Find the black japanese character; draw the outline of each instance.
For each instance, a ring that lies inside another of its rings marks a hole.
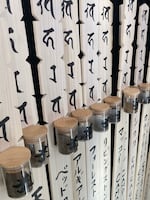
[[[101,84],[103,84],[103,92],[106,93],[107,93],[107,84],[108,80],[107,80]]]
[[[143,10],[142,17],[142,21],[144,21],[146,23],[147,18],[148,10]]]
[[[0,138],[4,138],[5,141],[9,142],[7,136],[6,127],[6,123],[10,118],[8,116],[6,117],[1,121],[0,122],[0,128],[2,128],[2,132],[3,136],[1,137]]]
[[[45,8],[45,10],[49,12],[50,11],[53,18],[55,19],[54,12],[53,4],[53,0],[40,0],[37,2],[37,6],[40,6],[41,10],[41,15],[43,15],[44,11],[43,6]],[[42,4],[43,2],[43,5]]]
[[[146,29],[142,29],[141,32],[141,39],[144,40],[145,30]]]
[[[125,62],[128,63],[128,58],[129,50],[127,50],[125,51],[126,55]]]
[[[103,68],[106,70],[108,70],[107,67],[107,57],[106,57],[102,60],[104,60],[104,64]]]
[[[14,51],[12,52],[18,53],[18,52],[15,47],[15,43],[13,39],[11,38],[9,38],[12,50]],[[11,27],[9,27],[8,30],[9,34],[13,34],[14,32],[13,28]]]
[[[52,109],[54,113],[55,112],[61,113],[60,110],[60,104],[61,96],[59,96],[54,99],[50,101],[53,103]]]
[[[64,40],[69,46],[70,44],[73,50],[73,39],[70,35],[72,34],[72,30],[68,30],[70,31],[64,31],[65,37],[64,36]]]
[[[75,161],[76,161],[76,165],[78,166],[79,165],[79,161],[81,158],[82,154],[80,153],[72,159]]]
[[[141,80],[142,80],[142,73],[143,69],[140,69],[138,72],[138,79]]]
[[[61,197],[65,196],[64,195],[64,191],[65,193],[66,189],[61,187],[60,189],[61,191]]]
[[[108,31],[104,31],[103,34],[102,39],[104,42],[104,43],[108,44],[108,38],[107,34],[108,36]]]
[[[23,120],[20,121],[27,123],[25,124],[28,124],[26,114],[25,107],[27,106],[27,102],[23,102],[22,105],[21,105],[18,107],[17,107],[19,110],[20,114],[23,113]]]
[[[126,31],[126,35],[130,36],[130,34],[131,30],[130,30],[132,25],[130,23],[128,26],[127,24]]]
[[[68,174],[68,170],[64,169],[66,170],[63,170],[59,171],[57,175],[56,180],[58,180],[59,176],[62,174]]]
[[[103,11],[101,15],[103,16],[103,21],[105,19],[109,21],[109,13],[110,7],[109,6],[107,7],[104,6],[103,9]]]
[[[127,80],[128,71],[127,73],[126,71],[123,75],[123,83],[126,84]]]
[[[53,65],[49,68],[53,71],[53,78],[48,78],[51,80],[55,82],[56,83],[57,82],[56,77],[56,67],[57,66]]]
[[[133,11],[133,4],[135,0],[128,0],[129,4],[128,2],[128,11]]]
[[[92,59],[93,60],[89,60],[88,62],[90,65],[89,71],[93,74],[94,73],[93,70],[93,64],[94,60]]]
[[[94,31],[93,33],[89,33],[87,34],[88,36],[88,43],[91,47],[92,45],[93,50],[94,48],[94,41],[93,37],[94,35]]]
[[[94,99],[94,90],[95,86],[91,86],[93,87],[89,88],[90,92],[89,90],[89,96],[93,101]]]
[[[51,46],[53,50],[55,49],[54,45],[54,41],[52,37],[49,35],[54,32],[54,29],[52,28],[48,29],[43,31],[45,34],[43,38],[43,42],[45,43],[48,48],[49,44],[50,40],[51,42]]]
[[[11,5],[10,4],[10,0],[6,0],[7,7],[5,8],[7,8],[9,13],[12,14]]]
[[[143,58],[143,50],[141,50],[140,53],[140,59],[142,62]]]
[[[14,73],[15,77],[16,87],[18,93],[22,93],[22,92],[19,88],[18,84],[17,77],[20,73],[19,71],[15,71]]]
[[[72,4],[73,6],[73,1],[71,0],[63,0],[63,1],[61,5],[62,7],[63,19],[66,13],[66,16],[69,16],[72,20],[71,9]]]
[[[41,186],[39,186],[37,190],[32,194],[32,198],[34,198],[34,200],[43,200],[39,198],[43,195],[39,192],[41,191],[43,187]]]
[[[119,132],[120,136],[122,136],[123,135],[124,127],[120,129]]]
[[[87,7],[84,12],[86,13],[86,17],[87,19],[89,15],[94,21],[94,10],[95,4],[93,3],[94,4],[87,3]]]
[[[73,91],[69,93],[70,97],[69,101],[71,106],[73,106],[76,110],[76,96],[77,90],[76,89],[74,90]]]
[[[74,73],[73,69],[74,65],[74,62],[70,62],[72,63],[68,63],[67,65],[70,69],[70,73],[67,74],[73,79],[74,77]]]
[[[96,149],[96,145],[92,146],[90,149],[90,153],[91,151],[93,155],[94,154]]]
[[[81,183],[80,186],[75,190],[78,191],[78,195],[80,195],[81,189],[82,191],[83,185]]]

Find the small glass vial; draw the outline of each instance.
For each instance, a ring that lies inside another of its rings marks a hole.
[[[140,90],[136,87],[128,86],[130,87],[125,88],[123,91],[124,96],[123,101],[123,105],[124,111],[130,114],[135,113],[138,111],[138,97],[140,93]]]
[[[25,144],[26,147],[30,149],[31,153],[31,163],[32,167],[40,167],[44,164],[47,164],[48,162],[49,152],[48,147],[47,134],[47,130],[46,126],[42,125],[31,125],[23,129],[23,136]]]
[[[93,128],[94,130],[99,132],[103,132],[108,130],[108,124],[109,126],[108,122],[109,114],[110,106],[108,104],[104,103],[95,103],[90,106],[90,107],[93,112]]]
[[[83,140],[83,141],[91,139],[93,135],[92,130],[92,124],[91,120],[92,112],[90,109],[77,109],[71,113],[73,117],[77,119],[78,121],[78,140]]]
[[[109,118],[109,122],[112,123],[116,123],[120,121],[121,104],[121,98],[120,98],[117,96],[109,96],[105,98],[104,99],[103,101],[108,104],[109,104],[111,109],[110,108]]]
[[[142,84],[138,84],[140,85],[138,86],[140,90],[140,92],[139,99],[138,99],[140,103],[145,104],[149,104],[150,102],[150,83],[140,83]]]
[[[28,148],[24,147],[18,147],[11,147],[4,151],[0,154],[0,164],[2,168],[4,175],[5,182],[7,190],[8,196],[12,198],[20,198],[26,195],[32,190],[33,186],[33,181],[32,177],[30,160],[31,154]]]
[[[78,120],[72,117],[63,117],[55,121],[54,122],[54,126],[56,130],[56,135],[58,146],[59,152],[63,154],[70,154],[77,151],[78,143],[77,139],[78,129],[77,131]]]

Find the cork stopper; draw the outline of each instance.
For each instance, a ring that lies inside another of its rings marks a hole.
[[[111,107],[121,104],[121,98],[117,96],[109,96],[105,98],[104,99],[103,101],[111,106]]]
[[[69,131],[77,126],[78,122],[79,121],[75,118],[71,117],[63,117],[59,119],[54,121],[54,127],[59,131],[61,132],[59,133],[64,133],[68,134]]]
[[[124,95],[126,96],[133,97],[137,97],[139,95],[140,91],[137,87],[132,87],[130,86],[126,88],[123,90]]]
[[[23,129],[23,136],[24,140],[28,143],[31,143],[38,142],[39,139],[41,139],[41,140],[45,138],[47,134],[47,130],[46,126],[40,125],[31,125]]]
[[[73,117],[77,118],[79,122],[84,122],[88,121],[88,120],[92,115],[92,111],[89,109],[77,109],[71,113]]]
[[[17,147],[11,147],[4,151],[0,153],[0,166],[5,169],[8,170],[12,171],[12,173],[16,171],[17,171],[22,168],[22,166],[26,164],[30,159],[31,158],[31,154],[28,148],[19,146],[15,146]]]
[[[147,91],[145,90],[150,90],[150,83],[142,83],[138,85],[139,89],[143,90]]]
[[[92,110],[94,114],[100,114],[105,112],[109,110],[110,108],[110,106],[106,103],[95,103],[90,106],[90,107]]]

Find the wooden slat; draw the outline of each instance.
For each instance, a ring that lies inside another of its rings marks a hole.
[[[107,95],[111,94],[111,86],[110,81],[112,57],[111,51],[112,47],[112,40],[111,36],[112,32],[112,11],[113,13],[112,4],[110,1],[101,2],[97,1],[79,1],[80,15],[80,31],[81,51],[84,55],[81,60],[83,89],[84,103],[87,107],[88,106],[95,102],[100,101]],[[110,127],[107,132],[101,133],[94,131],[93,133],[93,137],[90,141],[86,141],[87,179],[88,199],[92,200],[101,198],[110,199]],[[108,13],[105,9],[105,7],[108,7]],[[106,161],[107,156],[107,163]]]
[[[127,179],[128,157],[128,150],[129,134],[128,129],[129,131],[129,114],[124,112],[122,108],[121,115],[121,119],[120,123],[117,124],[115,128],[114,150],[113,159],[113,166],[112,187],[112,200],[115,199],[126,199],[127,197]],[[135,20],[137,1],[132,2],[126,1],[120,6],[121,15],[120,16],[120,21],[121,25],[120,30],[120,43],[121,47],[119,57],[119,71],[120,69],[118,76],[118,96],[122,97],[122,89],[129,85],[130,83],[130,76],[131,72],[130,69],[132,61],[132,56],[133,52],[132,47],[132,43],[134,38]],[[127,53],[128,55],[130,57],[127,57]]]
[[[141,124],[140,129],[139,142],[138,146],[137,161],[136,169],[135,180],[134,196],[133,199],[141,199],[142,197],[143,190],[144,184],[145,175],[146,167],[147,154],[148,150],[149,134],[150,115],[149,107],[148,103],[147,105],[143,105],[143,108],[141,116]]]
[[[138,23],[137,36],[137,46],[135,62],[135,81],[138,85],[139,84],[141,83],[143,79],[144,69],[145,56],[146,50],[147,34],[148,26],[149,12],[149,8],[147,4],[142,4],[139,9]]]
[[[38,120],[37,111],[35,100],[33,96],[34,95],[33,82],[32,78],[31,69],[29,65],[26,61],[28,54],[27,43],[24,22],[20,20],[23,17],[21,1],[8,1],[6,6],[3,0],[2,4],[6,7],[3,7],[1,17],[2,31],[6,36],[1,38],[2,42],[4,39],[4,46],[6,46],[6,50],[4,52],[6,63],[3,67],[3,71],[1,74],[5,80],[5,91],[2,90],[4,95],[5,100],[4,103],[5,109],[3,113],[8,114],[7,108],[10,113],[9,118],[10,116],[11,122],[8,127],[10,134],[10,145],[23,145],[23,140],[20,140],[22,136],[22,127],[32,124],[37,123]],[[34,193],[38,189],[37,193],[39,196],[39,192],[42,192],[45,199],[49,199],[49,194],[47,178],[45,168],[44,166],[38,169],[33,169],[33,175],[35,180],[34,183],[34,189],[31,194],[23,199],[31,199],[36,198]],[[2,183],[2,199],[10,199],[8,196],[4,187],[4,183]],[[12,125],[12,120],[15,120]],[[40,186],[39,184],[38,179],[40,180]],[[8,54],[8,60],[6,58]],[[8,95],[6,91],[9,91]]]

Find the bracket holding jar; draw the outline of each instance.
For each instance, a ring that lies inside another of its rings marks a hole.
[[[60,153],[65,154],[70,154],[77,151],[78,143],[77,139],[78,129],[77,130],[78,120],[76,118],[70,117],[63,117],[59,119],[54,121],[54,126],[56,131],[56,135],[58,147]]]
[[[15,147],[10,147],[4,151],[0,153],[0,165],[2,168],[3,173],[6,187],[7,191],[9,197],[14,198],[20,198],[26,195],[32,190],[33,186],[33,182],[32,175],[31,166],[30,162],[31,154],[28,148],[19,146]]]
[[[103,132],[108,130],[109,122],[109,114],[110,106],[106,103],[95,103],[90,106],[90,107],[93,112],[93,121],[92,119],[93,124],[93,128],[94,130],[99,132]]]
[[[48,131],[46,126],[42,125],[31,125],[23,129],[23,136],[25,144],[26,147],[30,149],[31,153],[31,163],[32,167],[41,167],[43,164],[47,164],[48,162],[49,153],[48,146],[47,135],[47,131]]]

